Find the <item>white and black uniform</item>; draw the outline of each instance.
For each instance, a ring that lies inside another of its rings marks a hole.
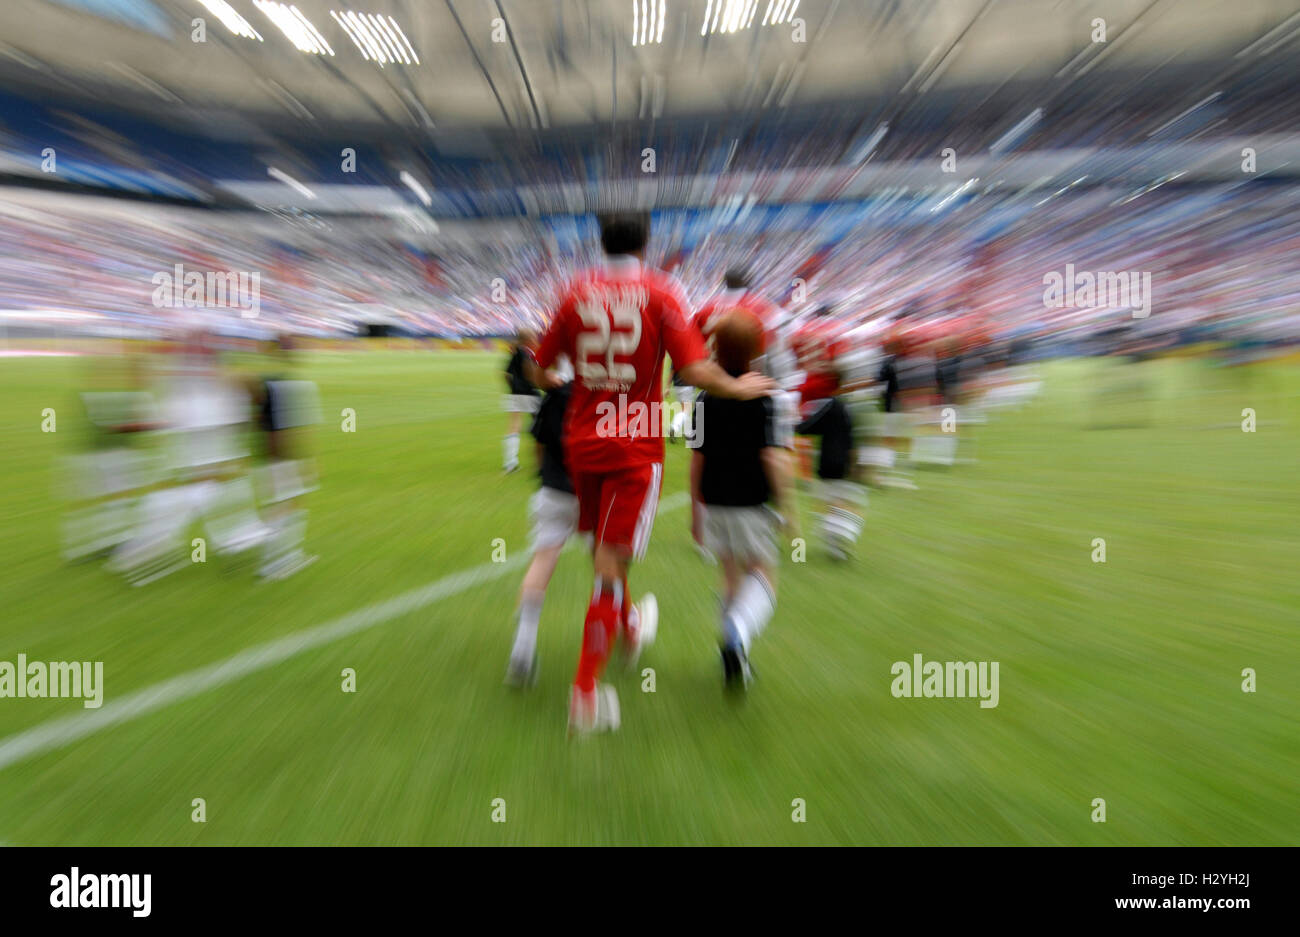
[[[264,434],[280,433],[285,434],[319,422],[320,416],[316,387],[313,382],[270,378],[262,382],[262,397],[258,411],[258,425]],[[263,503],[274,504],[289,501],[316,490],[314,475],[309,462],[302,457],[302,453],[290,450],[271,451],[268,443],[268,462],[263,475]]]
[[[578,502],[566,470],[562,443],[564,417],[572,385],[566,384],[547,393],[538,409],[530,431],[543,448],[539,473],[542,485],[530,500],[530,517],[532,521],[531,541],[533,550],[562,546],[576,529],[579,516]]]
[[[505,371],[508,390],[503,399],[502,408],[507,412],[536,413],[541,399],[536,388],[525,377],[524,364],[528,353],[521,347],[516,346],[507,364]]]

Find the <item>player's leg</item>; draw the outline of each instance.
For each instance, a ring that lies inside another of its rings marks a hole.
[[[66,460],[62,467],[67,477],[65,488],[73,504],[62,521],[61,541],[63,556],[70,563],[107,554],[130,538],[142,473],[135,470],[140,457],[128,447],[115,447],[81,453]]]
[[[728,688],[743,690],[751,682],[753,674],[749,659],[753,643],[766,627],[775,610],[775,574],[777,554],[773,537],[773,517],[765,507],[737,509],[730,517],[731,562],[735,565],[737,582],[723,619],[723,638],[721,650],[725,682]]]
[[[143,585],[183,567],[190,558],[182,536],[195,518],[203,482],[191,482],[184,484],[167,484],[150,491],[142,498],[136,526],[129,538],[115,549],[106,566],[112,572],[123,574],[135,585]]]
[[[511,407],[507,417],[508,427],[503,442],[503,471],[509,473],[519,469],[519,434],[521,422],[521,415],[518,409],[513,409],[516,405],[511,397],[507,397],[507,405]]]
[[[200,489],[196,505],[197,512],[203,519],[209,538],[217,551],[226,554],[238,554],[263,545],[272,531],[257,514],[254,490],[245,466],[232,460],[214,470],[212,478]]]
[[[304,496],[315,489],[307,460],[275,459],[266,466],[264,472],[263,510],[267,529],[259,575],[271,579],[283,579],[311,564],[317,558],[303,551],[307,518]]]
[[[597,477],[598,497],[592,497],[593,482],[574,480],[580,499],[580,529],[591,529],[594,536],[593,564],[595,583],[585,622],[583,648],[575,680],[571,708],[571,726],[580,731],[618,728],[617,697],[612,687],[597,685],[621,629],[627,645],[627,660],[634,662],[641,648],[649,642],[657,628],[657,604],[650,595],[644,597],[635,614],[629,607],[627,577],[632,560],[643,556],[649,539],[662,482],[662,464],[655,463]]]
[[[599,683],[618,633],[623,616],[627,563],[628,557],[611,545],[597,542],[593,551],[594,588],[584,621],[583,642],[571,695],[569,724],[571,731],[583,734],[608,729],[617,729],[619,721],[617,699],[612,687]]]
[[[507,686],[522,687],[534,684],[537,678],[537,637],[547,585],[557,565],[562,549],[562,544],[540,549],[534,552],[520,589],[516,617],[516,628],[511,650],[506,679]]]
[[[861,505],[866,491],[849,477],[853,452],[853,430],[851,418],[842,400],[838,397],[830,399],[823,424],[822,447],[819,469],[825,509],[823,516],[823,531],[828,549],[834,559],[843,560],[851,555],[862,529]]]
[[[776,405],[776,444],[781,449],[780,459],[790,501],[788,506],[791,516],[784,520],[792,537],[800,537],[797,485],[799,459],[796,449],[796,430],[801,421],[800,416],[801,395],[794,391],[785,391],[772,395]]]
[[[635,665],[643,648],[652,644],[657,634],[658,612],[657,600],[653,593],[645,593],[637,603],[631,603],[628,576],[631,560],[642,560],[647,549],[657,511],[662,485],[663,467],[660,462],[627,474],[622,486],[625,496],[625,504],[638,506],[634,516],[630,510],[624,515],[627,522],[636,521],[630,527],[630,532],[621,533],[614,542],[621,544],[624,540],[628,541],[630,552],[620,554],[624,559],[622,574],[625,605],[621,633],[626,664],[630,667]]]
[[[722,573],[723,585],[723,592],[721,598],[721,608],[724,616],[735,598],[739,587],[743,571],[735,557],[728,553],[718,558]]]
[[[719,564],[722,570],[723,592],[720,601],[719,644],[724,670],[724,683],[729,687],[742,671],[743,643],[732,616],[732,607],[738,594],[743,574],[743,567],[729,551],[718,553]]]
[[[803,403],[801,421],[796,427],[796,432],[802,436],[817,436],[820,449],[817,464],[817,482],[815,487],[821,507],[820,517],[822,536],[832,557],[839,559],[844,558],[839,535],[838,515],[832,507],[827,480],[842,477],[843,471],[836,463],[836,398],[824,398]]]
[[[597,682],[617,632],[622,606],[622,575],[618,558],[600,538],[602,518],[608,514],[611,491],[604,475],[570,472],[578,503],[578,531],[593,538],[593,589],[584,620],[582,645],[570,697],[569,730],[581,734],[593,732],[601,727]],[[605,715],[610,716],[607,705]]]
[[[506,679],[508,685],[519,687],[535,683],[538,669],[536,642],[545,593],[559,560],[564,544],[577,527],[579,508],[576,496],[544,486],[535,493],[530,503],[532,522],[532,547],[533,555],[520,587],[515,633]]]
[[[847,478],[823,479],[823,489],[825,493],[825,512],[823,516],[824,532],[828,548],[834,559],[848,559],[855,548],[863,527],[862,506],[866,490]]]

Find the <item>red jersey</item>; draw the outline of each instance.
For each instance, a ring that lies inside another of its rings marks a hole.
[[[785,375],[781,372],[788,368],[785,339],[780,328],[781,310],[774,304],[750,291],[727,289],[706,303],[696,314],[693,321],[696,330],[701,334],[709,354],[713,354],[713,332],[721,315],[735,308],[741,308],[755,315],[764,326],[764,355],[759,369],[770,376],[779,379]]]
[[[778,318],[778,310],[772,303],[749,291],[728,289],[706,303],[694,316],[694,324],[706,341],[710,338],[720,316],[731,309],[742,308],[754,314],[763,324],[769,334],[775,329]]]
[[[799,390],[803,402],[833,396],[840,386],[840,376],[835,360],[847,347],[843,334],[844,330],[841,323],[827,317],[818,317],[806,321],[796,330],[792,343],[800,368],[804,371],[805,379]]]
[[[575,379],[565,417],[564,445],[571,472],[604,473],[659,462],[664,458],[662,388],[663,363],[666,352],[678,370],[707,357],[700,334],[688,325],[689,306],[676,280],[665,273],[644,268],[635,258],[617,258],[576,278],[567,289],[535,355],[539,367],[550,367],[562,353],[573,361]]]
[[[896,321],[891,328],[890,335],[886,343],[887,350],[899,358],[904,359],[924,355],[931,340],[930,326],[914,318]]]

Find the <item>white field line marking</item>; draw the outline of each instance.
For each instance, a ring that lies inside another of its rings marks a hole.
[[[0,741],[0,770],[39,754],[62,748],[104,729],[123,724],[270,667],[302,653],[368,629],[500,577],[525,565],[531,555],[525,551],[502,563],[488,563],[453,574],[371,606],[364,607],[339,618],[246,649],[212,665],[192,670],[105,703],[98,710],[85,710],[42,723]],[[689,499],[687,493],[680,492],[661,502],[659,514],[683,506]],[[580,543],[577,538],[571,538],[568,548]]]

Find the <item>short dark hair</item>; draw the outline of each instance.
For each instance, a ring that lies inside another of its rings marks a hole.
[[[748,288],[750,285],[750,273],[746,270],[738,267],[728,268],[724,275],[724,283],[727,288],[732,289],[737,289]]]
[[[606,214],[598,216],[602,247],[607,255],[634,254],[644,249],[647,243],[650,229],[650,216],[648,212]]]

